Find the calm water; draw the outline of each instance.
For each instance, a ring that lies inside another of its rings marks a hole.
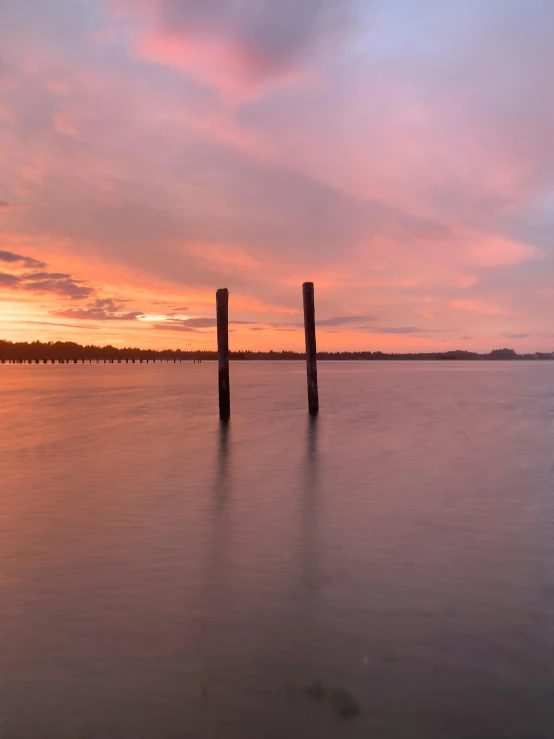
[[[380,739],[552,739],[554,729],[554,363],[320,363],[321,416],[313,423],[306,415],[304,366],[295,363],[236,363],[232,365],[233,418],[228,428],[218,426],[215,364],[0,366],[0,735],[3,739],[212,737],[250,739],[353,737]],[[356,696],[362,711],[358,718],[340,719],[329,700],[310,697],[304,689],[316,679],[329,691],[341,687]]]

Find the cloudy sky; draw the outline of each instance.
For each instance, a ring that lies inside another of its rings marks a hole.
[[[456,347],[481,350],[510,345],[520,351],[554,349],[554,96],[552,92],[554,2],[548,0],[161,0],[3,0],[0,11],[0,337],[162,347],[214,348],[214,294],[218,287],[231,289],[232,348],[302,348],[301,282],[315,281],[319,349],[432,350]]]

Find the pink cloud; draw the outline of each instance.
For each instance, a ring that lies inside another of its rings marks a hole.
[[[54,114],[52,117],[53,128],[58,134],[72,138],[78,141],[84,141],[83,135],[79,130],[75,121],[69,116],[62,114]]]
[[[143,59],[163,65],[175,68],[202,82],[221,88],[236,97],[250,97],[260,95],[267,83],[267,78],[257,70],[255,66],[251,66],[237,54],[234,48],[223,45],[217,40],[197,40],[193,37],[179,37],[158,32],[151,32],[138,41],[135,47],[135,53]],[[288,84],[308,78],[302,70],[291,65],[285,70],[281,70],[277,78],[272,80],[272,84]]]
[[[514,242],[498,238],[486,239],[481,243],[470,246],[468,252],[471,260],[476,266],[485,267],[507,266],[516,265],[531,260],[540,258],[542,254],[538,248],[530,245]]]
[[[52,80],[45,83],[48,90],[56,95],[67,95],[70,90],[70,86],[64,83]]]
[[[157,63],[174,67],[200,80],[232,92],[259,91],[267,84],[295,80],[302,76],[307,57],[330,40],[336,44],[341,29],[351,21],[349,2],[338,3],[334,0],[305,0],[300,4],[293,0],[260,0],[253,6],[228,0],[216,0],[200,3],[195,0],[112,0],[112,6],[123,15],[143,19],[143,30],[135,49],[139,56]]]

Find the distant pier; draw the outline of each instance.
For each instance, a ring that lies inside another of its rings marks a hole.
[[[19,364],[17,365],[29,364],[123,364],[148,362],[163,364],[188,362],[193,363],[202,363],[202,359],[198,358],[180,357],[167,358],[153,357],[135,357],[120,356],[116,357],[99,357],[63,358],[59,357],[55,358],[0,358],[0,364]]]

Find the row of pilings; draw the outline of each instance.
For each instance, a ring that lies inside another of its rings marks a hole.
[[[227,287],[216,291],[217,338],[218,348],[218,371],[219,411],[220,419],[225,422],[229,420],[231,411],[230,396],[229,347],[228,329],[229,319],[229,292]],[[315,325],[315,309],[314,286],[313,282],[305,282],[302,287],[304,316],[307,374],[308,407],[310,415],[317,415],[319,411],[319,397],[318,392],[316,334]]]
[[[0,359],[0,364],[94,364],[109,364],[150,363],[182,363],[183,359],[181,357],[167,358],[130,358],[126,357],[110,358],[92,358],[44,358],[8,359],[4,358]],[[184,359],[194,363],[201,363],[202,359]]]

